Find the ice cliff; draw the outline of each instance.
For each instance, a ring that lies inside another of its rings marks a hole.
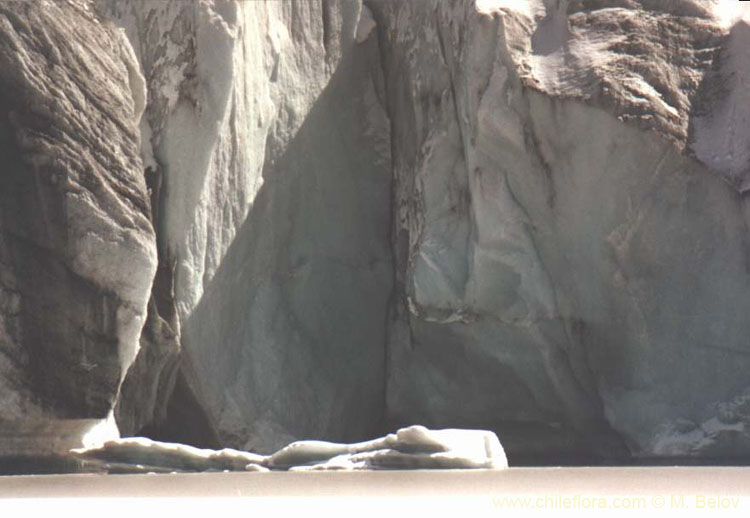
[[[390,416],[432,424],[443,420],[498,430],[509,451],[587,452],[605,456],[661,456],[675,422],[698,431],[713,417],[726,424],[705,432],[705,443],[684,448],[681,454],[737,458],[743,449],[727,446],[746,443],[743,418],[736,414],[728,422],[717,409],[745,391],[748,354],[748,206],[742,190],[748,170],[748,120],[741,102],[745,83],[747,22],[736,20],[728,3],[690,1],[662,2],[624,1],[470,2],[373,2],[372,8],[381,29],[384,68],[392,123],[397,294],[390,325],[387,408]]]
[[[389,126],[382,104],[382,78],[376,37],[357,45],[354,38],[362,6],[355,2],[205,2],[120,0],[102,5],[130,37],[150,87],[143,128],[145,165],[159,187],[154,202],[163,275],[165,319],[180,339],[182,386],[201,406],[217,443],[264,451],[276,449],[301,436],[353,441],[371,436],[384,412],[385,315],[391,290]],[[146,361],[149,367],[135,372],[134,389],[123,393],[121,420],[132,434],[151,418],[141,415],[143,386],[173,376],[166,367],[157,381],[153,369],[159,361]],[[156,388],[145,396],[160,396]]]
[[[750,171],[750,113],[748,102],[750,24],[736,1],[708,0],[304,0],[243,2],[235,0],[16,0],[0,5],[0,142],[6,158],[0,181],[0,425],[3,449],[62,449],[76,445],[96,423],[111,435],[119,433],[269,453],[301,437],[353,443],[417,421],[431,428],[480,428],[496,431],[512,460],[535,462],[621,461],[633,457],[744,459],[750,457],[749,380],[750,239],[746,193]]]
[[[135,358],[157,261],[154,231],[140,157],[138,123],[145,106],[145,83],[129,42],[110,24],[102,24],[86,2],[3,2],[0,6],[0,151],[4,161],[0,175],[0,454],[58,450],[75,444],[94,427],[117,434],[111,414],[123,376]]]

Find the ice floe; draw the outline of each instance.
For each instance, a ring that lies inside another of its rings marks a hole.
[[[268,456],[230,449],[216,450],[202,449],[180,444],[159,442],[140,437],[111,440],[95,447],[70,450],[76,457],[101,463],[118,471],[146,472],[151,471],[198,471],[341,470],[382,469],[502,469],[508,466],[505,453],[496,435],[490,431],[453,429],[430,430],[422,426],[417,425],[400,429],[394,434],[365,442],[346,444],[321,441],[297,441]]]

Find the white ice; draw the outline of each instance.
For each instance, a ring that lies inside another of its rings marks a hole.
[[[297,441],[268,456],[228,449],[219,450],[201,449],[181,444],[157,442],[146,438],[127,438],[108,441],[96,447],[71,450],[78,457],[120,467],[129,466],[135,471],[162,470],[200,471],[217,470],[239,470],[256,471],[279,470],[350,470],[373,469],[505,469],[508,465],[504,451],[496,435],[490,431],[453,429],[441,430],[430,430],[422,426],[414,425],[377,439],[360,443],[344,444],[319,441]]]

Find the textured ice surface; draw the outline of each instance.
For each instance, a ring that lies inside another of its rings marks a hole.
[[[484,1],[480,2],[374,2],[370,4],[381,31],[381,47],[392,123],[397,300],[389,334],[386,412],[397,422],[416,420],[431,426],[481,427],[502,431],[506,450],[543,459],[557,452],[596,452],[603,457],[665,455],[664,431],[676,419],[705,424],[715,415],[714,407],[743,393],[747,387],[750,280],[748,276],[748,201],[741,193],[747,168],[748,133],[746,104],[747,24],[728,21],[711,1]],[[722,436],[710,455],[731,457],[747,447],[744,434],[737,428],[700,432],[709,437]],[[709,455],[706,448],[695,447],[691,455]],[[734,433],[738,450],[728,446]]]
[[[137,354],[157,259],[155,238],[140,156],[138,126],[145,104],[145,84],[129,42],[109,24],[104,24],[81,2],[3,2],[0,6],[0,153],[4,160],[0,176],[0,438],[2,454],[51,453],[79,444],[92,427],[116,437],[117,429],[108,419],[124,376]]]
[[[148,81],[149,101],[145,114],[150,144],[162,192],[154,201],[158,207],[161,284],[172,299],[158,308],[173,306],[175,316],[158,309],[182,349],[182,373],[222,444],[269,452],[299,437],[314,436],[347,441],[367,436],[376,427],[383,413],[385,320],[392,279],[391,256],[388,239],[390,219],[389,123],[383,107],[382,77],[374,22],[360,2],[338,1],[261,2],[156,0],[101,1],[103,6],[130,37]],[[170,384],[171,365],[164,357],[176,354],[175,340],[151,340],[127,383],[119,422],[130,435],[161,413]],[[359,26],[360,44],[354,41]]]
[[[675,422],[704,423],[746,390],[749,284],[746,183],[748,168],[747,25],[735,3],[712,1],[592,0],[588,1],[498,0],[339,2],[102,1],[132,43],[148,83],[143,154],[163,186],[156,199],[161,265],[153,293],[166,293],[167,304],[151,306],[142,352],[125,385],[120,424],[130,434],[159,414],[175,371],[171,358],[182,347],[182,376],[221,444],[268,453],[305,435],[345,441],[366,437],[383,415],[392,422],[501,430],[507,448],[520,454],[585,453],[609,459],[631,455],[668,455]],[[710,428],[709,437],[745,432]],[[690,446],[696,456],[709,450]]]
[[[268,456],[228,449],[216,451],[175,444],[157,442],[142,438],[132,438],[109,441],[97,447],[72,450],[73,455],[90,460],[98,460],[124,470],[129,465],[133,471],[166,470],[170,469],[186,471],[231,470],[263,471],[268,470],[348,470],[371,469],[501,469],[507,467],[507,459],[496,435],[492,432],[476,430],[430,430],[421,426],[411,426],[381,438],[360,443],[344,444],[319,441],[297,441]]]
[[[132,465],[134,471],[153,468],[186,471],[228,470],[243,470],[248,464],[261,465],[265,463],[265,457],[251,453],[229,449],[215,450],[201,449],[186,445],[153,441],[146,438],[135,437],[108,441],[93,447],[72,450],[72,454],[88,459],[96,459],[121,466]]]
[[[180,358],[176,400],[193,406],[169,425],[187,430],[197,416],[215,443],[267,453],[303,436],[350,442],[370,436],[385,422],[498,430],[510,452],[537,456],[588,453],[603,458],[682,455],[735,458],[750,451],[744,399],[748,386],[750,280],[748,224],[748,23],[730,3],[710,0],[423,0],[250,2],[227,0],[96,0],[97,7],[122,28],[130,43],[80,2],[2,4],[0,14],[28,4],[22,14],[0,17],[3,92],[0,110],[8,122],[0,136],[6,159],[0,225],[0,384],[3,415],[40,417],[41,408],[64,409],[60,445],[95,423],[68,424],[67,417],[107,417],[124,369],[139,352],[123,383],[115,415],[126,436],[164,419]],[[314,457],[303,463],[326,467],[451,461],[451,454],[311,443],[278,454]],[[31,421],[0,426],[0,433],[34,438]],[[158,245],[158,266],[146,312],[147,288],[155,267],[149,205]],[[75,6],[82,8],[80,25],[71,21]],[[479,449],[458,458],[485,458]]]

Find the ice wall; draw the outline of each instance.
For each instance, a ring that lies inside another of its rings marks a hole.
[[[102,4],[133,41],[150,88],[144,131],[151,138],[143,153],[161,185],[157,206],[160,253],[176,310],[175,326],[181,345],[181,372],[223,444],[268,452],[298,437],[324,437],[343,440],[359,439],[379,427],[384,405],[385,317],[392,276],[389,243],[390,202],[389,125],[381,103],[382,87],[376,36],[354,40],[362,6],[357,2],[140,1]],[[150,416],[124,417],[134,433]],[[153,384],[153,369],[144,367],[139,384]]]
[[[136,356],[157,261],[151,213],[142,172],[137,125],[144,108],[145,84],[128,41],[91,11],[89,3],[71,0],[60,2],[5,2],[0,5],[0,154],[4,159],[0,175],[0,455],[57,452],[82,444],[87,434],[114,437],[117,433],[111,414],[124,375]]]
[[[156,231],[158,266],[147,306],[142,289],[154,275],[153,253],[113,255],[108,263],[145,325],[138,349],[136,318],[129,320],[124,356],[139,354],[124,381],[115,413],[120,431],[186,429],[200,417],[205,441],[267,453],[299,437],[351,442],[414,421],[430,426],[496,430],[511,457],[532,462],[624,460],[631,455],[736,459],[748,450],[746,309],[749,305],[746,179],[749,166],[746,56],[748,25],[726,2],[707,0],[480,0],[239,2],[235,0],[99,0],[69,4],[94,8],[106,34],[115,34],[107,19],[121,28],[130,45],[102,49],[102,56],[122,56],[122,64],[104,73],[128,85],[125,131],[130,164],[144,173],[115,200],[133,202],[149,237],[148,208]],[[70,264],[93,279],[106,278],[98,255],[91,253]],[[134,122],[145,106],[140,125],[140,158],[133,156]],[[4,315],[16,315],[16,299],[11,295]],[[118,132],[102,125],[98,138]],[[179,418],[167,409],[185,405]],[[119,376],[107,380],[115,394]]]
[[[563,452],[612,460],[632,454],[645,457],[663,455],[675,434],[680,437],[680,455],[722,457],[746,455],[727,445],[744,443],[744,414],[716,410],[736,403],[747,387],[748,343],[747,203],[739,187],[747,166],[748,124],[741,107],[743,52],[738,47],[746,25],[724,26],[715,2],[640,2],[628,1],[488,2],[372,2],[380,33],[394,140],[393,165],[396,186],[394,239],[399,297],[390,326],[387,410],[397,422],[417,420],[431,426],[487,427],[497,431],[510,453],[548,460]],[[729,152],[733,158],[705,159],[707,142],[713,153]],[[716,84],[722,74],[731,74],[733,82]]]

